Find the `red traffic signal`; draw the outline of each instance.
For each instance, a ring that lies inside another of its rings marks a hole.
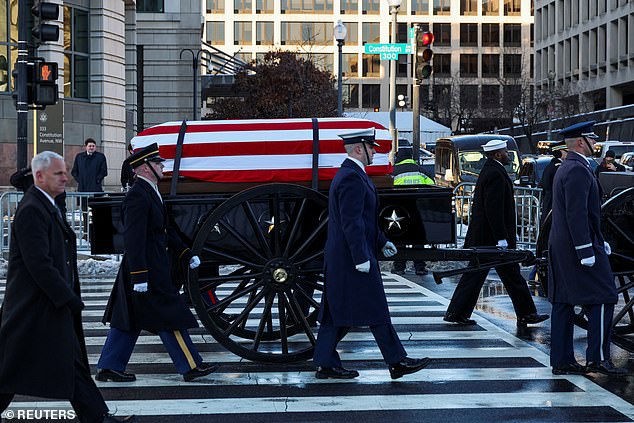
[[[432,32],[428,31],[425,31],[421,33],[419,31],[419,40],[421,45],[425,47],[427,47],[431,45],[434,41],[434,36]]]
[[[420,80],[428,78],[431,75],[432,71],[431,61],[433,56],[433,52],[431,46],[434,41],[434,36],[432,32],[428,31],[423,31],[419,29],[416,35],[416,60],[415,75],[416,79]]]

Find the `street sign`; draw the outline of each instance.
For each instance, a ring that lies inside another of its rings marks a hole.
[[[412,27],[408,29],[408,39],[411,43],[411,40],[415,38],[416,31],[416,27]]]
[[[412,45],[405,43],[384,43],[380,44],[365,44],[364,54],[380,54],[380,60],[398,60],[398,54],[412,54]]]

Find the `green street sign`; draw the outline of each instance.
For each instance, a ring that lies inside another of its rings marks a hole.
[[[391,44],[387,43],[381,44],[365,44],[364,49],[365,54],[380,54],[380,60],[398,60],[398,54],[412,54],[412,45],[405,43],[395,43]]]

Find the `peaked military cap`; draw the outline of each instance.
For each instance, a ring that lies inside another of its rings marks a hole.
[[[356,132],[339,135],[343,140],[344,145],[351,144],[362,143],[366,143],[377,147],[380,145],[375,142],[375,128],[365,129],[366,130]]]
[[[482,146],[482,147],[485,152],[489,152],[499,150],[505,148],[507,148],[507,141],[502,139],[493,139],[488,142]]]
[[[592,121],[580,122],[581,123],[574,124],[563,129],[559,133],[559,135],[564,138],[569,138],[586,137],[596,139],[600,137],[594,133],[593,128],[596,121]]]
[[[162,162],[166,160],[160,157],[158,143],[153,143],[134,153],[129,156],[126,161],[127,161],[133,169],[147,162]]]

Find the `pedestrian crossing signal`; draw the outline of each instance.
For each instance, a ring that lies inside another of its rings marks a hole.
[[[32,102],[37,105],[42,106],[57,104],[58,99],[58,88],[57,84],[58,72],[58,66],[56,62],[35,62],[32,83]]]

